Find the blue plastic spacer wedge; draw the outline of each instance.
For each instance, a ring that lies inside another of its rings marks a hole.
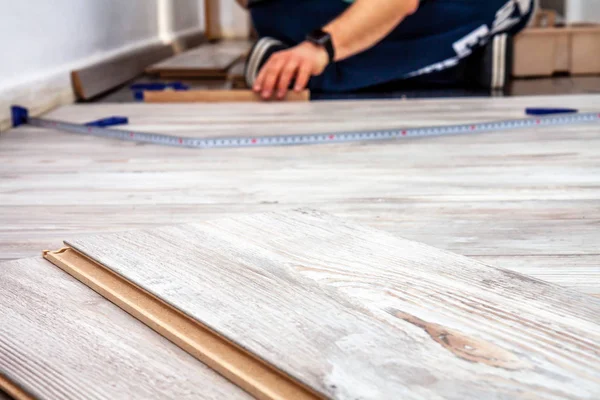
[[[12,124],[13,127],[17,127],[28,122],[29,115],[28,113],[28,109],[20,106],[12,106],[11,108]]]
[[[189,89],[189,86],[184,84],[181,82],[161,83],[163,82],[151,82],[147,83],[139,83],[131,85],[130,89],[134,91],[148,90],[149,91],[159,91],[163,90],[170,89],[178,91],[184,91]]]
[[[146,83],[137,83],[129,86],[133,92],[133,96],[135,101],[144,102],[144,91],[161,91],[169,89],[176,91],[187,91],[191,87],[180,82],[162,83],[164,82],[150,82]]]
[[[106,127],[125,124],[128,124],[128,119],[127,117],[117,116],[113,116],[109,117],[93,121],[84,124],[85,126],[96,127]]]
[[[577,113],[578,111],[577,109],[565,108],[526,108],[525,112],[526,112],[527,115],[549,115],[556,114],[573,113]]]

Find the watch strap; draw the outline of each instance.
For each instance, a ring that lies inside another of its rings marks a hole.
[[[325,49],[328,55],[329,63],[333,62],[335,58],[335,48],[334,50],[332,39],[330,34],[326,32],[321,29],[316,29],[318,30],[313,31],[307,35],[306,39],[310,42]]]

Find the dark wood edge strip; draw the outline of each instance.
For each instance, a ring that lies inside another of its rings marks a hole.
[[[35,398],[26,392],[7,378],[0,373],[0,389],[16,400],[35,400]]]

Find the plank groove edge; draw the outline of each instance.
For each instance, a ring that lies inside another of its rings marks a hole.
[[[191,90],[187,91],[147,91],[143,92],[144,101],[150,103],[169,103],[173,102],[178,103],[211,102],[261,102],[268,101],[262,99],[259,95],[250,90]],[[309,101],[310,97],[310,93],[307,89],[300,92],[289,92],[282,101],[290,102],[305,101]]]
[[[124,310],[246,391],[259,399],[269,400],[298,399],[322,399],[320,395],[231,342],[205,326],[184,314],[132,283],[124,279],[97,262],[69,247],[65,247],[57,251],[44,251],[43,257]]]
[[[34,397],[33,397],[27,393],[22,389],[10,381],[0,373],[0,389],[7,393],[10,396],[16,400],[34,400]],[[2,398],[2,391],[0,391],[0,398]]]

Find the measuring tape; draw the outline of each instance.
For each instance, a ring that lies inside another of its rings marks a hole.
[[[438,136],[503,131],[520,129],[570,125],[595,122],[600,122],[600,113],[579,113],[479,123],[399,129],[393,129],[366,131],[353,131],[329,133],[263,136],[215,137],[198,138],[104,128],[38,118],[29,117],[26,109],[19,107],[13,107],[13,125],[17,126],[24,123],[38,127],[54,129],[77,134],[89,135],[107,138],[169,146],[193,148],[224,148],[278,146],[375,141],[399,139],[404,138]]]

